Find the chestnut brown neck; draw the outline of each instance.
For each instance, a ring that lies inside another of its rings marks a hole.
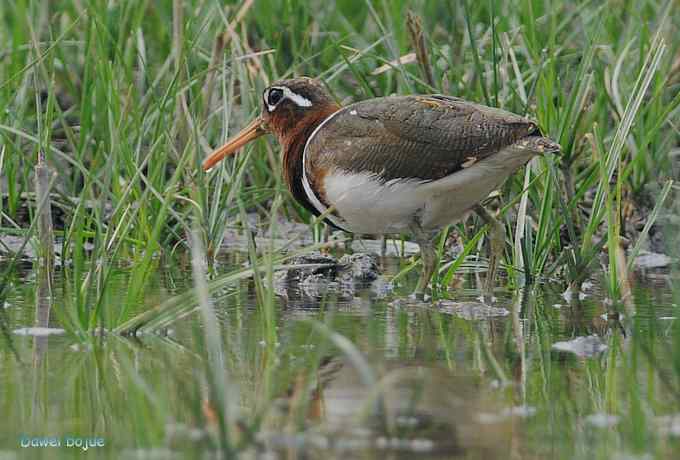
[[[340,105],[330,104],[322,109],[318,109],[309,114],[290,131],[284,136],[280,136],[279,140],[283,148],[283,173],[284,179],[288,187],[294,198],[317,217],[319,213],[316,209],[309,201],[305,192],[303,184],[303,159],[304,149],[309,138],[317,127],[328,117],[340,109]]]

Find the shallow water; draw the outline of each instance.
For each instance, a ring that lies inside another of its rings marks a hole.
[[[414,280],[412,273],[405,286],[392,293],[386,280],[399,271],[401,259],[390,257],[379,260],[382,276],[375,285],[331,283],[321,276],[302,286],[277,285],[271,305],[258,296],[251,280],[226,288],[213,298],[223,344],[230,411],[241,421],[234,439],[248,445],[243,454],[253,458],[441,458],[490,459],[521,458],[620,459],[673,458],[680,453],[680,333],[676,324],[680,311],[671,288],[678,280],[664,274],[637,282],[634,300],[617,319],[597,285],[565,300],[563,286],[547,284],[516,293],[500,290],[493,309],[478,305],[477,274],[462,275],[450,302],[427,306],[399,302]],[[35,336],[18,331],[35,325],[38,285],[31,265],[16,274],[1,313],[0,384],[0,459],[67,456],[78,454],[79,447],[65,447],[67,439],[101,438],[104,445],[91,447],[98,457],[159,458],[217,458],[215,402],[210,400],[209,365],[201,316],[192,309],[157,328],[134,336],[104,334],[82,341],[68,334]],[[193,285],[189,262],[182,258],[160,264],[145,294],[129,313],[146,311]],[[118,312],[125,300],[132,270],[122,267],[116,271],[101,298],[101,309]],[[73,280],[62,272],[56,273],[50,327],[61,327],[56,319],[74,303]],[[243,265],[246,256],[236,252],[215,268],[218,273]],[[61,447],[22,447],[22,441],[55,436]]]

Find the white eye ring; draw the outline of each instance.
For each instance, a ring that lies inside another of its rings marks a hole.
[[[264,97],[266,104],[271,107],[275,107],[284,97],[284,93],[282,89],[277,87],[268,88],[265,92]]]

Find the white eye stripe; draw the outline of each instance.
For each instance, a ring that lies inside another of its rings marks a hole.
[[[311,107],[313,102],[305,97],[293,92],[290,88],[284,86],[276,87],[271,87],[266,90],[264,95],[265,103],[269,112],[272,112],[280,102],[284,99],[288,99],[300,107]],[[269,91],[273,89],[277,89],[283,91],[283,96],[277,104],[273,105],[269,104],[268,101]]]
[[[293,92],[287,87],[283,87],[284,97],[292,101],[297,105],[301,107],[308,107],[312,106],[312,102],[308,99],[300,95]]]

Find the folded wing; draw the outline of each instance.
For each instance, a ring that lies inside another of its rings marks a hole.
[[[537,125],[526,118],[501,110],[472,103],[453,97],[438,95],[425,96],[400,96],[380,98],[347,106],[333,116],[322,127],[309,141],[305,151],[306,171],[326,171],[330,168],[341,169],[347,172],[371,172],[384,181],[403,178],[427,181],[436,180],[454,173],[501,150],[529,136],[541,136]]]

